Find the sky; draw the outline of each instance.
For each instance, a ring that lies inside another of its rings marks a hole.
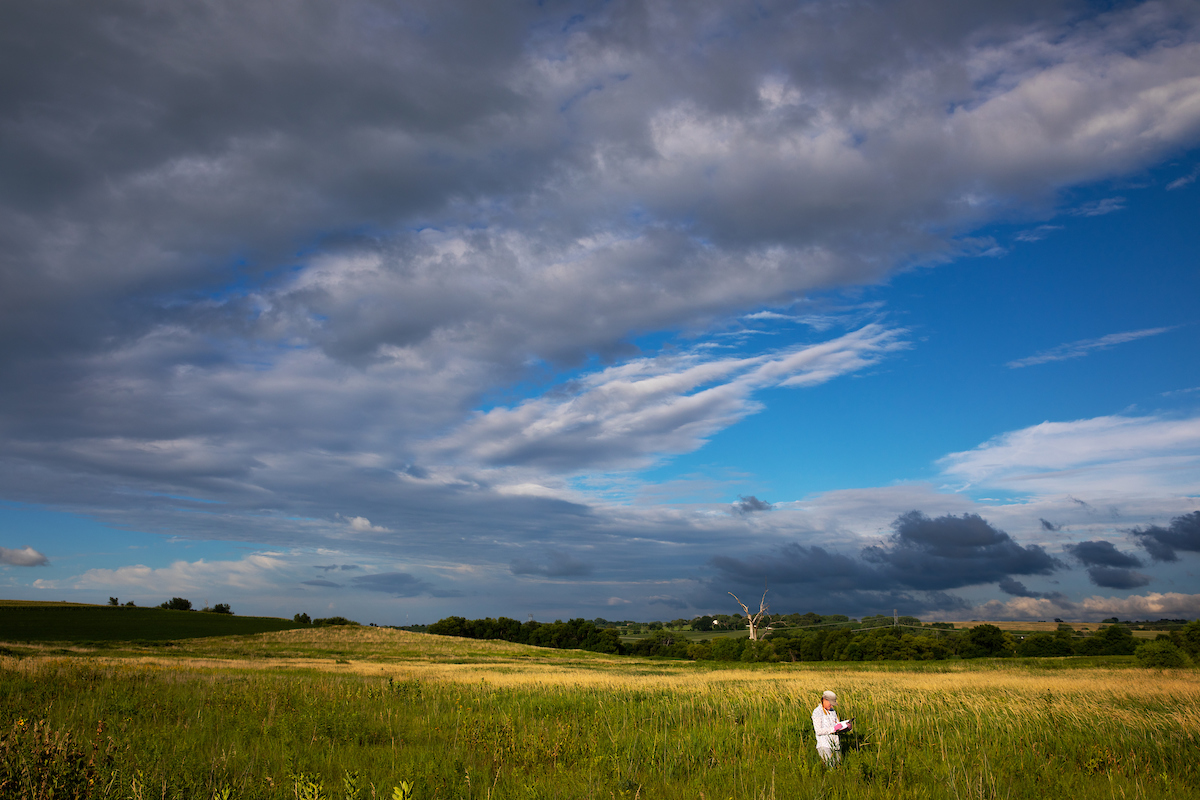
[[[175,595],[244,614],[334,616],[401,626],[450,616],[662,620],[738,611],[729,591],[783,613],[908,614],[927,619],[1200,618],[1200,7],[1192,2],[529,2],[79,3],[50,1],[0,6],[0,596],[153,606]]]

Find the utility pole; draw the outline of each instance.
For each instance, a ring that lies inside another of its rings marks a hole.
[[[893,627],[898,629],[898,616],[897,609],[893,609]]]

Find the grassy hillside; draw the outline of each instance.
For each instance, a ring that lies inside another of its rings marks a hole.
[[[284,630],[300,627],[289,620],[265,617],[250,617],[190,611],[169,611],[164,609],[18,601],[0,601],[0,642],[65,642],[159,641],[202,637],[242,635]]]

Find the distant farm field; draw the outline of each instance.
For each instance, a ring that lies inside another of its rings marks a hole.
[[[0,605],[0,642],[67,642],[158,641],[244,634],[252,634],[296,628],[296,623],[278,618],[250,617],[192,611],[171,611],[155,608],[2,601]]]
[[[1127,657],[872,663],[739,664],[629,658],[370,628],[308,629],[182,641],[169,650],[133,643],[59,653],[39,646],[12,647],[21,656],[0,656],[0,797],[44,797],[27,785],[39,775],[63,788],[60,795],[96,798],[394,798],[461,798],[532,800],[555,798],[843,798],[1200,797],[1200,673],[1193,669],[1146,670]],[[856,732],[843,738],[844,762],[829,770],[816,757],[809,713],[826,687],[840,693],[842,715],[857,718]]]

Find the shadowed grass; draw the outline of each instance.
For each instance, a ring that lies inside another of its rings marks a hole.
[[[284,630],[297,627],[293,622],[277,618],[240,616],[192,611],[170,611],[165,609],[54,603],[3,601],[0,605],[0,642],[28,642],[99,643],[136,640],[161,641],[201,637],[226,636]]]

